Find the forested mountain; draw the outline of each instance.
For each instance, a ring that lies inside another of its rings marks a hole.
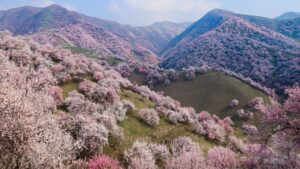
[[[103,35],[103,39],[107,39],[107,35],[108,33],[111,39],[113,36],[115,44],[119,44],[115,48],[121,48],[131,51],[129,52],[125,52],[121,54],[113,49],[106,43],[101,43],[102,47],[99,48],[105,48],[106,53],[116,55],[117,58],[126,54],[126,58],[132,58],[136,57],[140,59],[146,58],[146,60],[152,60],[169,41],[184,30],[190,24],[187,23],[158,22],[152,25],[143,27],[134,27],[127,25],[122,25],[112,21],[102,20],[97,18],[91,17],[72,11],[70,11],[58,5],[53,5],[45,8],[23,7],[0,12],[0,30],[8,30],[16,35],[37,34],[42,35],[43,33],[50,34],[58,33],[60,37],[63,37],[66,29],[69,28],[79,28],[84,29],[89,28],[93,29],[93,35],[97,36],[98,40]],[[100,46],[99,43],[94,44],[85,40],[84,45],[78,47],[89,47],[94,46],[90,49],[95,49],[95,46]],[[88,37],[91,30],[77,31],[79,37]],[[72,44],[83,44],[76,41],[68,40]],[[57,44],[60,42],[49,41],[49,43]],[[74,32],[74,29],[69,30]],[[96,41],[91,39],[94,43]],[[103,54],[104,52],[99,53]]]
[[[163,55],[165,59],[161,65],[165,68],[174,68],[179,69],[191,66],[200,67],[203,65],[208,65],[217,69],[226,69],[233,72],[241,74],[265,85],[272,88],[279,88],[292,85],[300,80],[300,44],[287,37],[264,26],[258,26],[257,21],[253,19],[222,10],[214,10],[195,23],[184,32],[170,42]]]

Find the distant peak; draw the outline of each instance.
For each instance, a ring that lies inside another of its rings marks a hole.
[[[233,12],[222,9],[217,8],[212,10],[208,13],[213,13],[226,14],[233,14]]]
[[[291,19],[300,18],[300,12],[287,12],[283,14],[275,18],[275,19],[282,20]]]
[[[57,4],[52,4],[54,5],[51,5],[45,8],[54,9],[67,10],[67,9],[62,6],[61,6]]]

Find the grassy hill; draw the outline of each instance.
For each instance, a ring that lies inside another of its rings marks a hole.
[[[236,116],[236,111],[242,108],[246,110],[253,111],[246,105],[250,100],[256,97],[263,97],[267,101],[268,97],[265,93],[233,77],[225,75],[221,73],[213,72],[209,72],[204,74],[198,75],[196,77],[193,81],[186,81],[183,74],[180,75],[180,79],[176,82],[169,85],[161,85],[154,88],[154,90],[159,91],[163,91],[167,95],[181,102],[182,105],[186,106],[190,106],[196,109],[198,112],[204,110],[209,111],[210,113],[219,115],[221,117],[232,116],[234,121],[235,121],[239,127],[243,121]],[[143,75],[132,75],[131,80],[140,84],[142,83],[144,78]],[[238,99],[240,103],[238,107],[233,109],[229,107],[229,103],[234,99]],[[257,120],[257,113],[255,114],[256,118],[247,122],[256,124]]]
[[[118,124],[124,129],[125,139],[121,144],[117,143],[112,143],[115,141],[111,140],[112,144],[104,148],[105,153],[117,158],[122,159],[122,154],[127,148],[131,147],[135,140],[146,140],[150,142],[159,143],[170,145],[171,141],[176,138],[182,136],[188,136],[200,145],[204,152],[206,152],[216,144],[218,144],[202,136],[199,136],[192,132],[192,125],[178,124],[174,125],[169,123],[167,119],[161,118],[159,125],[153,127],[146,124],[140,120],[137,114],[140,109],[148,107],[149,108],[155,108],[155,103],[151,101],[144,98],[136,93],[127,90],[123,90],[120,95],[122,99],[128,100],[135,104],[136,110],[127,113],[127,118],[123,121]],[[240,133],[237,129],[236,133]]]
[[[171,124],[167,119],[161,118],[159,125],[153,127],[146,124],[138,118],[138,111],[143,108],[153,108],[156,106],[155,103],[145,98],[138,94],[128,90],[123,89],[120,94],[121,100],[127,100],[131,102],[135,105],[136,109],[132,111],[127,112],[127,117],[123,122],[119,122],[119,126],[123,129],[124,133],[124,141],[120,142],[111,138],[110,138],[108,146],[104,147],[105,154],[118,159],[122,162],[123,156],[123,152],[127,149],[131,147],[133,143],[137,140],[146,140],[150,142],[159,143],[170,145],[171,141],[176,138],[182,136],[186,136],[190,137],[193,141],[198,142],[205,154],[210,148],[221,143],[210,140],[203,136],[199,136],[194,133],[191,125],[183,124]],[[73,90],[77,90],[80,82],[71,82],[61,85],[63,92],[64,99],[68,97],[69,92],[72,92]],[[245,137],[239,129],[235,129],[235,135],[241,138]],[[61,111],[66,111],[68,110],[61,109]],[[89,80],[89,77],[85,78]]]

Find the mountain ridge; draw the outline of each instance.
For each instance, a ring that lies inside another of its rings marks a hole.
[[[164,22],[160,22],[148,26],[140,27],[133,27],[129,25],[123,25],[113,21],[105,20],[94,17],[87,16],[74,11],[70,11],[65,8],[58,5],[52,5],[44,8],[28,7],[24,7],[16,8],[4,11],[1,11],[2,15],[0,13],[0,30],[8,30],[17,35],[31,34],[42,31],[51,29],[55,29],[63,27],[68,25],[83,24],[88,24],[97,26],[107,30],[111,32],[132,44],[137,44],[147,49],[156,54],[158,54],[163,47],[167,44],[169,40],[173,38],[187,27],[189,24],[178,23]],[[30,9],[34,9],[28,14],[23,15],[24,19],[22,20],[12,14],[19,13],[23,11],[27,11]],[[14,17],[14,20],[10,19]]]
[[[272,88],[282,89],[285,86],[290,86],[300,80],[300,70],[298,66],[300,53],[300,44],[285,36],[266,27],[257,25],[240,16],[230,12],[229,13],[218,10],[214,10],[206,15],[187,29],[188,33],[182,33],[180,39],[173,47],[166,50],[162,56],[166,59],[162,62],[161,66],[165,68],[173,68],[177,69],[186,68],[190,66],[200,67],[204,65],[208,65],[215,69],[225,69],[243,75]],[[204,23],[213,23],[212,20],[217,20],[213,25],[203,24]]]
[[[280,20],[293,19],[300,18],[300,12],[295,12],[289,11],[291,12],[286,12],[279,16],[274,19],[276,19]]]

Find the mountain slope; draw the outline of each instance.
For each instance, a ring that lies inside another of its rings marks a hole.
[[[235,15],[244,19],[258,26],[266,27],[267,28],[282,34],[298,41],[300,41],[300,17],[292,16],[290,16],[283,14],[283,17],[279,17],[283,19],[281,19],[275,18],[277,19],[272,19],[268,18],[255,16],[245,15],[235,14]]]
[[[112,21],[103,20],[96,18],[83,15],[73,11],[70,11],[60,6],[56,5],[54,5],[44,8],[23,7],[0,12],[0,30],[4,30],[6,29],[17,35],[21,35],[28,34],[51,29],[56,29],[64,27],[69,25],[82,24],[93,25],[104,29],[118,36],[129,43],[134,45],[138,44],[141,46],[150,50],[154,53],[158,54],[163,47],[173,38],[183,31],[190,24],[186,23],[178,23],[163,22],[144,27],[134,27],[127,25],[122,25]]]
[[[100,55],[106,57],[113,56],[122,60],[133,61],[137,60],[146,61],[152,63],[157,63],[157,56],[150,51],[138,45],[133,45],[116,35],[100,27],[88,24],[77,24],[63,27],[63,28],[41,31],[29,36],[35,40],[43,44],[51,43],[54,46],[79,46],[83,48],[91,49]]]
[[[226,19],[230,17],[238,17],[243,19],[257,26],[261,27],[265,27],[272,30],[294,39],[300,42],[300,18],[292,17],[288,19],[272,19],[264,17],[239,14],[228,11],[220,9],[215,9],[210,12],[198,21],[193,24],[188,28],[176,37],[170,41],[162,51],[161,54],[162,54],[167,50],[177,45],[177,43],[187,36],[194,37],[205,33],[219,26]]]
[[[180,39],[175,45],[164,53],[165,60],[160,64],[165,68],[173,68],[180,69],[185,67],[194,66],[199,67],[205,64],[217,69],[227,69],[236,73],[239,73],[256,81],[260,82],[269,87],[281,88],[286,85],[291,85],[300,80],[300,44],[297,43],[282,35],[264,27],[260,27],[247,21],[246,20],[231,13],[217,10],[211,12],[198,22],[194,23],[192,27],[188,28],[188,33],[179,35]],[[214,26],[203,24],[205,20],[217,20]],[[215,19],[210,16],[215,16]]]

